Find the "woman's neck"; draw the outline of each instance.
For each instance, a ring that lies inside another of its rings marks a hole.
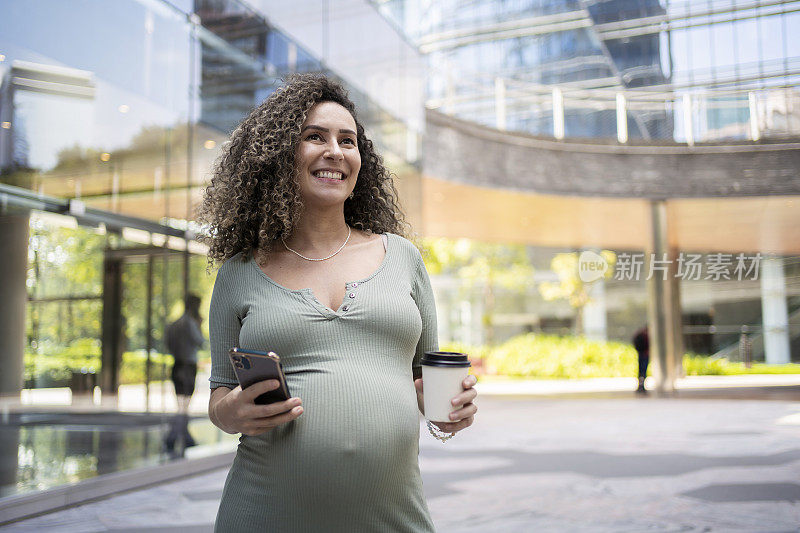
[[[348,235],[349,229],[345,221],[343,211],[338,211],[337,213],[325,214],[304,215],[298,222],[290,238],[285,241],[288,246],[296,250],[300,248],[308,252],[326,252],[333,248],[338,248],[344,242]]]

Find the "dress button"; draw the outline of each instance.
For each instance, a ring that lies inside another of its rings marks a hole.
[[[349,298],[353,299],[354,297],[355,299],[355,293],[350,293],[349,296]]]
[[[344,311],[347,311],[349,307],[346,305],[342,307],[343,312]]]
[[[354,288],[355,288],[359,285],[357,284],[359,283],[356,282],[352,283],[351,287]]]

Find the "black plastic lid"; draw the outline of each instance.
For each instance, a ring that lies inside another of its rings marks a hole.
[[[420,364],[423,365],[441,367],[469,367],[471,364],[468,358],[467,354],[454,352],[425,352]]]

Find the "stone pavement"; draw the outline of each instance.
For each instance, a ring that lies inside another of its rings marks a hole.
[[[586,394],[581,397],[506,396],[482,395],[475,425],[445,444],[435,441],[422,429],[420,463],[428,501],[437,530],[443,533],[526,532],[534,531],[581,532],[703,531],[800,532],[800,393],[796,387],[783,387],[778,399],[729,399],[723,396],[658,398],[618,392],[615,396]],[[15,523],[0,529],[4,532],[163,531],[211,531],[226,471],[223,469]]]

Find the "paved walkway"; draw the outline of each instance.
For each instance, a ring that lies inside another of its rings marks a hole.
[[[444,445],[422,432],[420,461],[428,502],[438,531],[443,533],[526,532],[534,531],[621,532],[662,531],[779,532],[800,531],[800,392],[796,387],[782,387],[778,399],[659,398],[620,392],[614,397],[586,393],[583,397],[500,396],[484,391],[476,424]],[[222,470],[118,496],[6,526],[2,531],[81,531],[135,531],[194,532],[211,531],[226,470]]]

